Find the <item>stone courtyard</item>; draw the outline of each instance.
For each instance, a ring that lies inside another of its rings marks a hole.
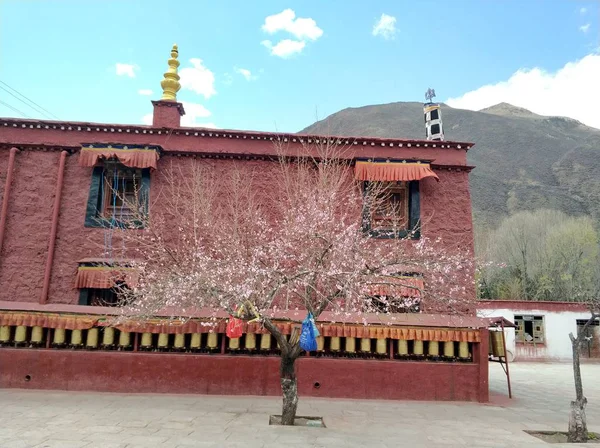
[[[300,399],[298,415],[322,416],[328,428],[268,427],[268,415],[280,412],[280,399],[269,397],[243,397],[168,395],[142,395],[22,390],[0,390],[0,448],[38,447],[55,448],[97,448],[256,447],[440,447],[514,447],[573,446],[569,445],[548,445],[523,432],[528,429],[565,431],[568,423],[569,403],[574,394],[571,364],[535,364],[519,363],[511,365],[514,399],[508,400],[505,375],[498,364],[490,364],[491,403],[484,405],[471,403],[370,401],[318,399]],[[584,364],[582,368],[584,391],[588,399],[588,424],[590,431],[600,432],[600,364]]]

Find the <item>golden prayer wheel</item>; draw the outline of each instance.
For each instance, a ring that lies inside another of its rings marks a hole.
[[[339,352],[340,350],[340,337],[331,337],[330,340],[330,350],[333,352]]]
[[[82,338],[82,331],[80,330],[72,330],[71,335],[71,345],[74,346],[79,346],[83,345]]]
[[[229,349],[232,350],[239,350],[240,346],[240,338],[229,338]]]
[[[270,350],[271,346],[271,334],[266,333],[261,335],[260,348],[262,350]]]
[[[247,333],[245,336],[245,348],[248,350],[255,350],[256,348],[256,335],[253,333]]]
[[[200,333],[193,333],[191,336],[190,344],[190,348],[194,350],[200,349],[201,348],[202,334]]]
[[[105,327],[103,330],[102,345],[106,347],[112,346],[114,343],[115,336],[115,332],[114,328],[110,327]]]
[[[5,343],[10,341],[10,326],[1,326],[0,329],[0,343]]]
[[[445,341],[444,344],[444,356],[447,357],[454,357],[455,353],[454,342],[452,341]]]
[[[377,339],[376,346],[376,353],[382,355],[380,354],[385,354],[387,351],[387,339]]]
[[[370,352],[371,350],[371,339],[369,338],[361,338],[361,340],[360,347],[361,345],[360,351],[366,353]]]
[[[218,346],[218,334],[216,333],[208,333],[207,346],[210,349],[216,349]]]
[[[503,341],[503,331],[490,331],[489,334],[490,334],[492,351],[493,356],[502,357],[506,356],[505,355]]]
[[[58,345],[60,345],[65,344],[66,336],[66,334],[65,329],[58,329],[58,328],[54,330],[53,340],[53,344]]]
[[[320,336],[316,338],[317,344],[317,351],[320,352],[324,351],[324,346],[325,340],[323,336]]]
[[[398,355],[403,356],[409,355],[408,354],[408,341],[404,340],[398,340]]]
[[[459,342],[459,358],[469,358],[469,347],[468,342]]]
[[[130,332],[127,332],[121,331],[119,335],[119,341],[118,343],[119,347],[124,348],[129,347],[131,344],[131,336]]]
[[[140,345],[141,348],[150,348],[152,345],[152,334],[150,333],[142,333],[142,335]]]
[[[86,346],[86,347],[93,348],[97,348],[98,344],[98,340],[99,330],[98,328],[91,328],[87,331]]]
[[[423,341],[417,340],[415,340],[413,344],[413,354],[415,355],[422,356],[424,353],[424,346]]]
[[[180,350],[185,348],[185,334],[176,334],[174,338],[174,348]]]
[[[160,333],[158,337],[158,343],[157,345],[159,349],[166,349],[168,346],[169,338],[169,334],[165,333]]]
[[[437,341],[429,341],[428,344],[428,355],[436,357],[439,356],[439,342]]]
[[[26,341],[27,327],[23,326],[18,326],[16,327],[15,336],[15,342],[18,343],[23,343]]]
[[[43,328],[40,326],[33,326],[32,329],[31,339],[31,343],[36,344],[41,344],[43,339]]]
[[[354,337],[346,337],[345,340],[345,352],[348,353],[355,353],[356,351],[356,338]]]

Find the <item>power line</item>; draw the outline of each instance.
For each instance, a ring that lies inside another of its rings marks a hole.
[[[50,116],[58,120],[61,119],[46,109],[18,91],[6,83],[0,80],[0,83],[7,87],[18,95],[26,100],[25,101],[9,91],[5,88],[1,86],[0,87],[2,89],[17,99],[30,107],[43,115]],[[32,103],[27,105],[27,102]]]
[[[23,112],[7,103],[4,103],[6,102],[0,100],[0,104],[1,104],[10,109],[21,115],[26,118],[31,118]]]

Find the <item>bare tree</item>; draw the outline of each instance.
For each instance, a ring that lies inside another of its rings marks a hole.
[[[150,219],[146,220],[143,231],[123,232],[130,249],[135,248],[140,278],[137,287],[123,291],[125,317],[143,319],[168,310],[175,316],[183,318],[194,310],[225,311],[239,319],[258,321],[276,340],[280,348],[280,378],[283,397],[282,424],[293,425],[298,402],[295,362],[302,352],[297,331],[288,339],[276,324],[283,310],[306,310],[317,320],[325,310],[331,320],[353,317],[358,322],[366,323],[369,313],[386,313],[393,309],[369,298],[374,287],[387,287],[391,293],[378,298],[389,305],[396,288],[414,288],[414,284],[403,284],[403,273],[424,276],[426,288],[415,291],[421,309],[428,312],[460,313],[472,308],[474,263],[470,244],[462,249],[426,239],[396,238],[376,240],[362,230],[364,187],[354,179],[350,160],[344,159],[344,149],[331,139],[324,139],[317,145],[305,143],[301,153],[294,157],[282,156],[268,166],[236,161],[211,162],[191,160],[156,173],[164,186]],[[369,188],[367,204],[372,207],[385,198],[386,184]],[[280,152],[289,154],[289,149],[279,147]]]

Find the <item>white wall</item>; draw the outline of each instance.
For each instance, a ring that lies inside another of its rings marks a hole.
[[[508,352],[513,354],[516,361],[520,359],[533,359],[561,361],[570,361],[572,357],[571,343],[569,337],[570,332],[577,336],[577,327],[576,323],[577,319],[587,320],[590,316],[589,312],[581,312],[563,311],[559,312],[540,309],[526,310],[516,308],[512,309],[478,309],[477,314],[481,317],[497,317],[502,316],[514,323],[514,315],[539,315],[544,317],[544,324],[545,344],[541,345],[525,344],[515,344],[515,328],[506,329],[506,343]]]

